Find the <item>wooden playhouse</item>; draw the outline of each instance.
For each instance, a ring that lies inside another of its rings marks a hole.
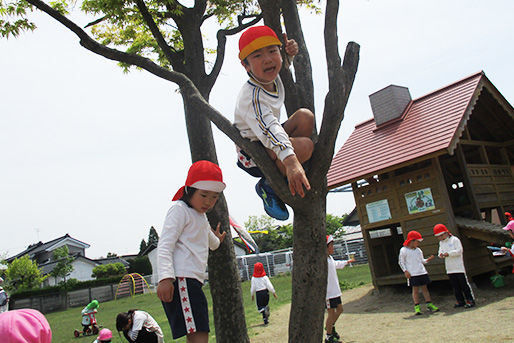
[[[514,109],[482,72],[480,72],[414,100],[410,96],[408,88],[391,85],[371,95],[370,100],[374,118],[357,125],[349,138],[335,156],[327,177],[329,190],[351,183],[368,256],[374,287],[404,283],[405,279],[398,263],[398,253],[409,230],[417,230],[425,237],[420,247],[426,256],[437,253],[438,241],[433,235],[433,226],[438,223],[444,223],[463,242],[465,266],[469,277],[497,270],[500,264],[512,264],[512,260],[493,258],[486,246],[492,243],[503,244],[510,238],[501,226],[506,223],[504,211],[514,211]],[[435,259],[426,266],[432,280],[447,279],[443,260]]]

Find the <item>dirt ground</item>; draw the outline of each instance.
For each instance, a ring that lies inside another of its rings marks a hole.
[[[377,294],[371,284],[343,292],[342,298],[344,311],[335,325],[344,343],[385,343],[389,342],[444,343],[462,342],[473,343],[514,343],[514,275],[510,274],[505,277],[505,287],[494,289],[486,279],[472,286],[477,303],[476,307],[470,309],[454,308],[455,299],[448,284],[434,283],[429,287],[434,304],[440,308],[440,312],[430,314],[422,307],[423,315],[414,317],[410,290],[404,287],[387,289]],[[290,304],[277,308],[271,308],[270,325],[253,328],[258,334],[251,339],[251,343],[272,343],[287,342],[287,329]]]

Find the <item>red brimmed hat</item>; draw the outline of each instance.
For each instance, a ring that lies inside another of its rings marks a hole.
[[[407,238],[403,244],[403,246],[408,246],[409,243],[414,240],[422,241],[423,240],[422,235],[418,232],[413,230],[413,231],[408,232]]]
[[[206,160],[201,160],[192,164],[188,172],[187,178],[184,186],[179,189],[174,196],[172,201],[175,201],[181,198],[184,192],[185,187],[193,187],[198,189],[216,192],[222,192],[226,186],[223,180],[221,170],[218,165]]]
[[[511,214],[510,212],[505,212],[504,214],[508,221],[514,220],[514,219]]]
[[[334,241],[334,239],[332,235],[327,235],[326,238],[326,244],[328,245],[330,243]]]
[[[244,31],[239,40],[239,57],[242,62],[248,55],[249,55],[253,52],[264,47],[268,46],[277,45],[281,46],[282,44],[278,38],[276,34],[270,27],[266,26],[256,26],[248,28],[246,31]]]
[[[262,277],[266,276],[266,275],[263,264],[259,262],[258,262],[254,264],[254,269],[253,276],[256,277]]]
[[[450,233],[448,229],[447,229],[445,225],[441,224],[436,224],[433,229],[434,234],[435,236],[439,236],[445,233],[451,234]]]

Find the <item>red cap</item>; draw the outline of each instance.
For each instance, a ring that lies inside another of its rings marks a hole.
[[[506,212],[504,213],[504,214],[508,221],[514,220],[514,219],[511,214],[512,213]]]
[[[239,57],[242,62],[248,55],[249,55],[253,52],[264,47],[268,46],[277,45],[281,46],[282,44],[278,38],[276,34],[270,27],[266,26],[253,26],[244,31],[239,40]]]
[[[414,240],[422,241],[423,240],[422,235],[418,232],[413,230],[409,232],[408,233],[407,238],[403,244],[403,246],[408,246],[409,243]]]
[[[433,229],[434,234],[435,236],[439,236],[445,233],[450,233],[446,227],[445,225],[441,224],[436,224]]]
[[[262,263],[258,262],[254,264],[254,268],[253,277],[262,277],[266,276],[266,274]]]
[[[203,190],[218,192],[222,192],[226,186],[223,180],[221,170],[218,165],[206,160],[201,160],[192,164],[188,172],[187,178],[184,186],[179,189],[173,197],[174,202],[182,197],[185,187],[192,187]]]
[[[326,238],[326,243],[327,245],[333,241],[334,241],[334,239],[332,235],[327,235]]]

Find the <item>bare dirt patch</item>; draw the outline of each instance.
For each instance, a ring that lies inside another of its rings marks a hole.
[[[384,290],[377,294],[370,285],[365,286],[343,292],[342,296],[344,311],[336,324],[337,331],[341,334],[342,341],[346,343],[380,343],[384,342],[449,343],[457,342],[478,343],[514,343],[514,274],[505,277],[505,288],[494,288],[485,280],[479,283],[479,287],[473,287],[478,306],[470,309],[454,308],[455,299],[448,284],[434,284],[429,287],[434,303],[440,308],[440,312],[430,314],[425,310],[421,316],[414,316],[412,302],[409,290],[405,287]],[[252,329],[256,336],[251,337],[251,343],[272,343],[287,342],[287,335],[290,304],[277,308],[272,308],[269,326],[257,326]],[[308,330],[308,322],[305,329]]]

